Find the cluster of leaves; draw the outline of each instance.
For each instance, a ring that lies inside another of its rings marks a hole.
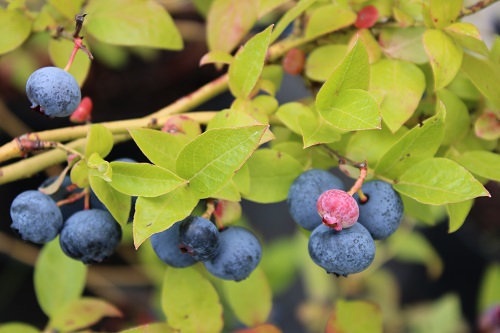
[[[500,181],[499,129],[500,105],[500,38],[496,39],[491,50],[486,46],[474,25],[458,21],[462,11],[462,0],[407,1],[373,0],[342,1],[304,0],[294,3],[284,0],[214,0],[192,2],[206,18],[208,52],[200,61],[201,65],[228,66],[228,87],[235,99],[229,109],[221,110],[201,127],[199,121],[188,114],[171,118],[163,131],[147,128],[129,128],[130,136],[151,163],[108,162],[104,160],[113,148],[113,133],[103,125],[95,124],[90,127],[84,146],[77,148],[83,156],[71,163],[71,180],[80,187],[90,187],[122,226],[126,228],[132,197],[137,197],[132,233],[134,246],[138,248],[153,234],[164,230],[193,212],[203,199],[215,198],[238,206],[242,198],[259,203],[283,202],[293,181],[303,171],[313,167],[325,169],[337,166],[339,162],[328,153],[334,150],[350,160],[368,162],[368,177],[389,181],[404,199],[406,217],[433,224],[448,214],[451,233],[461,227],[477,197],[490,195],[483,185],[489,181]],[[267,324],[273,295],[298,271],[300,265],[284,259],[300,241],[290,240],[265,252],[263,264],[245,281],[238,283],[217,280],[207,275],[200,267],[181,269],[168,268],[158,284],[162,287],[161,304],[169,325],[148,326],[149,331],[220,332],[224,327],[221,299],[228,304],[238,320],[254,329],[245,332],[276,332],[276,328]],[[168,13],[157,2],[140,0],[108,1],[89,0],[82,10],[88,14],[82,31],[96,58],[109,52],[118,57],[121,49],[113,45],[182,49],[182,39]],[[104,315],[115,316],[120,312],[103,301],[81,298],[86,268],[66,258],[52,243],[45,246],[37,264],[35,279],[38,299],[43,310],[50,317],[49,328],[64,332],[87,327]],[[34,10],[23,1],[10,1],[6,9],[0,8],[0,29],[6,37],[0,40],[0,55],[18,49],[32,33],[70,24],[85,2],[50,0]],[[382,332],[381,311],[367,303],[338,301],[326,331]],[[313,95],[309,98],[280,105],[276,98],[284,73],[280,60],[291,47],[297,47],[307,54],[302,75]],[[404,229],[382,246],[402,260],[424,262],[432,276],[439,275],[442,269],[440,259],[422,236]],[[313,281],[311,295],[321,298],[339,294],[326,285],[332,281],[315,276],[323,273],[302,264],[301,271]],[[49,40],[49,52],[55,65],[63,67],[73,46],[65,41]],[[356,29],[357,12],[367,5],[375,6],[380,20],[370,29]],[[456,298],[451,296],[434,305],[452,318],[459,311]],[[72,73],[81,85],[91,64],[83,57],[74,63]],[[57,266],[61,282],[56,286],[72,286],[68,292],[54,292],[51,270]],[[77,328],[67,317],[83,309],[93,309],[88,317],[82,316]],[[269,15],[282,4],[287,9],[274,24],[269,24]],[[373,274],[366,284],[392,281],[381,273]],[[258,23],[266,27],[244,42],[248,34]],[[357,178],[357,170],[347,165],[339,166],[347,174]],[[354,314],[366,313],[366,322],[345,319]],[[295,25],[293,34],[283,38],[283,33],[293,21]],[[309,259],[302,243],[299,257]],[[371,290],[374,301],[381,295]],[[126,332],[144,332],[145,327]],[[78,275],[68,282],[69,273]]]

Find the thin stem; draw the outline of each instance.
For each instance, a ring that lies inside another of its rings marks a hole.
[[[352,187],[347,193],[352,196],[357,192],[362,190],[361,189],[363,182],[367,175],[367,163],[365,162],[363,163],[359,163],[355,165],[355,166],[359,168],[360,172],[360,174],[354,185]]]
[[[491,5],[499,1],[500,0],[484,0],[478,2],[473,5],[466,7],[462,9],[459,16],[462,17],[466,16],[471,15]]]
[[[215,200],[211,198],[208,198],[206,202],[206,211],[200,216],[206,219],[210,220],[210,219],[216,208],[215,205]]]

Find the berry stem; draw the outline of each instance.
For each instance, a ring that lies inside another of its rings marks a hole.
[[[64,205],[66,204],[70,204],[75,202],[86,195],[85,191],[82,191],[82,192],[70,195],[68,198],[61,200],[56,203],[59,207]]]
[[[352,196],[357,192],[362,190],[361,189],[363,182],[367,175],[367,164],[368,163],[364,162],[362,163],[356,163],[354,166],[359,168],[360,172],[360,174],[354,185],[352,187],[347,193]]]
[[[333,157],[337,158],[339,164],[345,164],[360,168],[359,167],[359,166],[361,163],[356,162],[340,154],[340,153],[326,145],[327,144],[322,144],[321,146],[325,149],[328,154],[329,155]]]
[[[360,201],[362,202],[360,203],[364,203],[368,201],[368,197],[364,194],[361,188],[357,191]]]
[[[215,199],[211,198],[207,199],[206,207],[206,211],[200,216],[208,220],[210,220],[210,219],[216,208],[215,205]]]

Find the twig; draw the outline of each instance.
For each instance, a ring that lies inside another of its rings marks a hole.
[[[485,0],[475,3],[475,4],[468,7],[464,7],[461,11],[459,16],[462,17],[466,16],[471,15],[491,5],[499,1],[500,0]]]

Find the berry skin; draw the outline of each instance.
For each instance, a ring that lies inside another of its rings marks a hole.
[[[308,248],[311,259],[318,265],[323,268],[329,273],[346,276],[363,271],[372,263],[375,255],[375,244],[369,232],[360,223],[355,223],[352,227],[337,231],[325,225],[321,225],[312,232],[309,239]]]
[[[72,75],[62,69],[55,67],[45,67],[35,71],[28,79],[26,85],[26,90],[27,96],[32,104],[31,108],[40,108],[40,112],[50,117],[65,117],[70,115],[75,111],[79,104],[81,99],[81,92],[77,82]]]
[[[295,179],[289,190],[287,199],[288,209],[293,220],[300,226],[311,231],[322,223],[322,219],[318,214],[316,206],[319,196],[324,192],[330,189],[337,189],[344,190],[345,187],[341,180],[329,172],[321,169],[311,169],[304,172]]]
[[[373,180],[364,183],[361,190],[368,198],[367,202],[362,203],[357,193],[352,197],[357,201],[359,208],[359,217],[358,222],[365,226],[375,240],[380,240],[385,239],[397,230],[402,220],[404,212],[404,207],[400,196],[392,187],[389,183],[377,180]]]
[[[78,106],[73,113],[72,113],[70,117],[70,121],[74,123],[83,123],[88,122],[91,120],[91,116],[93,105],[92,100],[87,96],[86,96],[81,99],[81,101]]]
[[[77,212],[73,215],[65,222],[60,234],[60,244],[61,248],[66,255],[74,259],[79,260],[86,264],[99,263],[111,255],[119,244],[122,236],[122,231],[120,226],[114,219],[110,213],[106,211],[98,209],[90,209]]]
[[[24,240],[39,244],[44,244],[54,239],[60,231],[63,225],[63,218],[60,209],[50,197],[36,190],[31,190],[20,193],[13,201],[10,208],[10,215],[12,219],[11,229]]]
[[[220,245],[219,236],[219,232],[216,226],[209,220],[199,216],[189,216],[181,222],[179,229],[179,236],[182,243],[182,248],[192,255],[195,259],[200,261],[212,259],[217,255]]]
[[[220,246],[219,253],[211,260],[203,262],[207,270],[213,275],[219,278],[226,280],[240,281],[246,279],[257,266],[261,260],[262,254],[262,247],[259,241],[252,232],[244,228],[236,226],[230,226],[220,232]]]
[[[357,19],[354,24],[356,28],[369,28],[371,27],[377,22],[379,15],[378,11],[376,7],[372,5],[370,5],[363,7],[357,14]]]
[[[181,243],[179,236],[179,229],[181,222],[176,222],[169,228],[164,231],[151,235],[151,242],[153,249],[159,258],[164,262],[173,267],[182,268],[190,266],[198,261],[195,259],[186,252],[181,251],[179,247]]]
[[[291,48],[285,55],[282,61],[282,65],[285,72],[291,75],[299,75],[303,70],[306,59],[305,53],[301,49],[295,48]]]
[[[317,203],[317,210],[322,219],[323,223],[324,224],[338,231],[342,230],[344,228],[348,228],[355,224],[358,220],[359,214],[359,210],[357,202],[345,191],[333,189],[326,191],[319,196]]]

